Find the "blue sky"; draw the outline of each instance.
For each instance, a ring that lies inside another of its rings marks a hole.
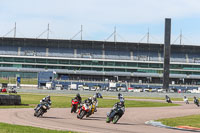
[[[49,22],[51,31],[50,38],[63,39],[69,39],[73,36],[80,30],[80,26],[83,25],[83,40],[105,40],[113,31],[115,26],[116,26],[118,34],[124,38],[122,40],[118,35],[117,40],[118,41],[139,42],[147,33],[148,27],[150,32],[150,42],[163,43],[164,35],[164,18],[172,18],[172,35],[171,44],[178,38],[181,29],[183,34],[183,44],[192,45],[190,44],[200,45],[200,7],[199,9],[200,1],[198,0],[122,0],[57,0],[1,0],[0,7],[0,36],[4,35],[14,27],[14,23],[17,22],[17,37],[24,37],[35,38],[47,29],[47,25]],[[11,32],[7,37],[14,36]],[[113,37],[108,40],[113,42]],[[75,39],[81,39],[78,35]],[[46,34],[40,37],[45,38]],[[146,38],[141,41],[145,42]],[[174,42],[179,44],[179,41]]]

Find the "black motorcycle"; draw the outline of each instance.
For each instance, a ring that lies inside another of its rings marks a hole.
[[[113,124],[116,124],[119,119],[121,118],[125,111],[125,107],[121,107],[114,105],[113,109],[107,114],[107,117],[106,122],[109,123],[112,121]]]
[[[47,110],[51,109],[50,108],[50,104],[46,102],[44,103],[42,103],[37,106],[34,110],[35,110],[34,115],[36,117],[44,116],[42,115],[47,112]]]

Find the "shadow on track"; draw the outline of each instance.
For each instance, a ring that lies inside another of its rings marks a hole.
[[[55,119],[66,119],[64,118],[54,117],[50,117],[44,116],[40,118],[44,118]]]
[[[115,123],[118,125],[139,125],[137,124],[125,123]]]
[[[84,120],[95,120],[102,121],[106,121],[106,117],[88,117],[86,118],[81,119]]]

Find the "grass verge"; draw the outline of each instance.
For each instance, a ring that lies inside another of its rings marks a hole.
[[[12,125],[13,124],[0,123],[0,133],[76,133],[74,132],[68,131],[64,131],[52,130],[40,128],[28,126]]]
[[[189,116],[182,117],[170,118],[164,119],[156,120],[161,122],[165,125],[172,126],[172,127],[181,126],[188,126],[200,128],[200,122],[199,124],[200,119],[200,115],[193,115]]]
[[[42,98],[46,96],[47,95],[39,94],[19,94],[17,95],[21,95],[22,105],[16,106],[0,106],[0,108],[32,108],[36,106]],[[157,107],[174,106],[178,106],[178,104],[172,104],[156,102],[142,101],[126,100],[125,102],[125,106],[128,107]],[[73,95],[63,96],[56,95],[52,95],[51,97],[52,103],[52,108],[62,108],[71,107],[71,100],[74,96]],[[119,102],[119,100],[117,99],[98,99],[99,103],[98,107],[103,108],[110,108],[117,102]],[[84,97],[82,97],[83,100],[87,98],[85,95]]]

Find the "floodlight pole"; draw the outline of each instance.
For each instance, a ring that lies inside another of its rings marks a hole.
[[[180,45],[182,45],[182,30],[180,30]]]
[[[116,44],[116,25],[114,28],[114,41]]]
[[[167,90],[165,91],[168,92],[169,92],[169,82],[170,66],[170,60],[171,48],[170,44],[171,36],[171,20],[170,18],[166,18],[165,21],[165,29],[164,44],[164,61],[163,76],[163,89]]]
[[[16,36],[16,23],[15,21],[14,33],[14,39]]]
[[[48,22],[47,33],[47,39],[49,39],[49,35],[50,27],[49,29],[49,24]]]
[[[81,25],[81,39],[82,41],[82,37],[83,29],[83,25]]]
[[[149,34],[149,29],[148,27],[147,38],[147,43],[149,43],[149,39],[150,33]]]

